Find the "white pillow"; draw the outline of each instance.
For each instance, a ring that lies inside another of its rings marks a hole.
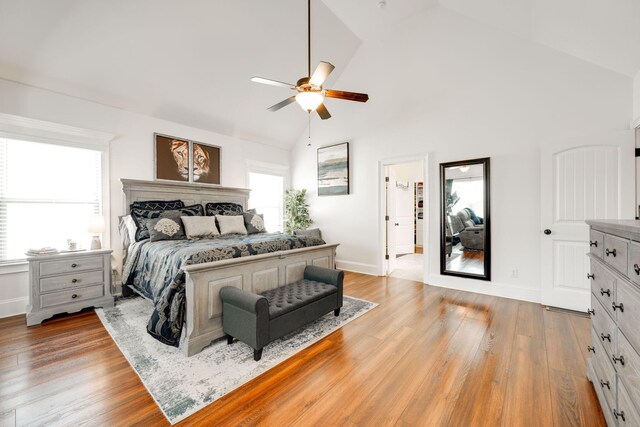
[[[244,215],[216,215],[215,217],[217,220],[220,227],[220,233],[224,235],[225,234],[242,234],[246,235],[247,231],[244,222]]]
[[[128,239],[129,244],[136,242],[135,237],[137,227],[131,215],[126,215],[121,218],[121,220],[125,227],[128,235]]]
[[[182,221],[184,226],[187,239],[191,239],[199,237],[213,237],[220,234],[215,223],[216,221],[215,217],[211,216],[181,216]]]

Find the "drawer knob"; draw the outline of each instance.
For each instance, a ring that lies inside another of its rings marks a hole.
[[[595,309],[588,309],[587,312],[587,314],[591,315],[595,315]]]
[[[79,296],[76,294],[74,294],[71,296],[73,300],[74,299],[75,299]]]
[[[614,355],[613,354],[612,359],[615,365],[617,362],[621,362],[620,363],[623,367],[625,364],[624,360],[624,356],[622,355],[619,356],[621,357],[617,357]]]
[[[70,281],[73,283],[77,283],[78,281],[79,280],[75,278]]]
[[[609,341],[610,343],[611,341],[611,336],[610,334],[604,335],[602,332],[600,335],[601,337],[601,339],[604,343],[605,339]]]
[[[590,246],[595,247],[599,246],[598,245],[598,242],[596,241],[590,241]]]
[[[588,353],[589,352],[591,352],[595,354],[595,347],[591,346],[587,346]]]
[[[608,256],[613,255],[611,256],[616,257],[616,249],[611,250],[607,249],[606,248],[605,254],[606,252],[606,256]]]
[[[594,274],[592,274],[588,273],[587,276],[588,279],[595,279],[595,278]]]
[[[613,412],[616,419],[620,418],[619,417],[624,421],[626,422],[625,415],[624,411],[617,411],[615,408]]]
[[[636,274],[639,275],[640,275],[640,266],[638,264],[634,264],[633,268]]]
[[[621,303],[618,305],[617,306],[615,302],[613,302],[612,305],[613,310],[616,311],[618,309],[620,309],[621,312],[624,312],[624,307],[623,303]]]
[[[605,294],[609,297],[611,297],[611,293],[610,289],[607,289],[606,291],[602,288],[601,287],[600,292],[603,297]]]
[[[611,389],[610,384],[610,383],[611,382],[607,381],[600,380],[600,384],[603,389],[606,386],[609,390]]]
[[[71,263],[71,268],[75,268],[79,266],[75,263],[73,263],[72,265]]]

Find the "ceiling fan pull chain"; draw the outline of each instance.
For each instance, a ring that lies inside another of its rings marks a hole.
[[[308,142],[307,146],[311,147],[311,112],[309,112],[308,115],[309,124],[308,125]]]

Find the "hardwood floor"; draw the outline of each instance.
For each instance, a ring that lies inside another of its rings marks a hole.
[[[467,250],[468,251],[462,250],[461,244],[459,244],[453,248],[452,257],[446,257],[446,268],[448,271],[452,271],[476,274],[484,274],[484,252],[479,252]]]
[[[185,420],[181,425],[314,425],[555,426],[605,426],[605,422],[585,373],[586,347],[590,340],[588,318],[544,309],[541,305],[433,287],[402,279],[346,273],[345,294],[377,302],[380,306]],[[0,425],[169,425],[92,310],[79,314],[58,318],[28,329],[23,315],[0,320]]]

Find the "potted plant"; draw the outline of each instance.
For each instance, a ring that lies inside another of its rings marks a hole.
[[[310,217],[309,210],[309,206],[306,200],[306,189],[297,190],[295,189],[285,191],[285,229],[286,233],[293,234],[294,231],[307,229],[313,222]]]

